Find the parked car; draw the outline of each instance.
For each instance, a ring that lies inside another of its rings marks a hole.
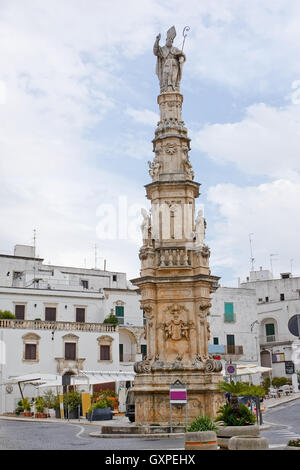
[[[135,422],[135,409],[134,392],[131,390],[129,388],[127,393],[126,400],[126,409],[125,416],[128,417],[129,421],[131,422]]]

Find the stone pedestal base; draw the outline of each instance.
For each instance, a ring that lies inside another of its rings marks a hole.
[[[170,401],[169,396],[170,386],[178,379],[183,383],[187,385],[188,407],[188,422],[190,423],[200,415],[205,414],[213,418],[216,417],[217,409],[224,403],[223,394],[217,390],[217,385],[222,379],[221,373],[209,373],[173,370],[175,371],[170,371],[156,372],[141,374],[137,374],[135,378],[133,390],[135,394],[135,420],[136,424],[149,424],[170,425]],[[186,422],[186,405],[172,405],[172,421],[173,425],[184,425]]]

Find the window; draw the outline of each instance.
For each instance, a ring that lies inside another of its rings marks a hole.
[[[225,313],[224,317],[224,321],[227,322],[234,322],[234,314],[233,303],[231,302],[225,302],[224,305],[224,313]]]
[[[81,280],[81,285],[84,289],[88,289],[88,280]]]
[[[284,293],[281,293],[280,296],[280,300],[283,301],[285,300],[285,296]]]
[[[27,333],[22,337],[23,341],[23,361],[38,362],[39,360],[39,349],[38,349],[40,338],[41,337],[34,333]]]
[[[213,343],[214,345],[218,345],[219,343],[219,338],[218,337],[214,337],[213,339]]]
[[[45,321],[56,321],[56,307],[46,307],[45,310]]]
[[[115,315],[116,315],[118,319],[118,323],[122,325],[124,324],[124,306],[116,306],[115,309]]]
[[[102,360],[106,361],[110,360],[110,346],[108,345],[100,345],[100,360]]]
[[[32,344],[28,343],[26,344],[25,345],[25,360],[30,360],[36,361],[37,357],[37,346],[36,344]]]
[[[267,342],[270,342],[275,341],[275,325],[270,323],[265,325],[266,337]]]
[[[76,360],[76,343],[65,342],[65,360]]]
[[[16,319],[20,320],[24,320],[25,318],[25,305],[15,305],[15,315]]]
[[[227,335],[227,353],[230,354],[234,354],[235,350],[235,340],[234,335]]]
[[[269,297],[265,297],[265,302],[269,302]]]
[[[123,344],[119,344],[119,358],[120,362],[123,362],[124,358],[123,351],[124,349]]]
[[[112,279],[115,283],[117,280],[117,276],[115,273],[112,277]]]
[[[102,361],[108,361],[112,362],[113,358],[112,357],[112,344],[113,340],[112,336],[104,335],[97,338],[97,339],[99,346],[99,360]]]
[[[142,344],[141,347],[141,352],[143,359],[146,357],[147,353],[147,346],[146,344]]]
[[[145,312],[143,309],[143,325],[145,326],[147,321],[145,316]]]
[[[83,323],[85,322],[85,308],[76,308],[76,322]]]

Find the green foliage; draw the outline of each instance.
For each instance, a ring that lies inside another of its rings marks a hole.
[[[104,323],[114,324],[114,325],[118,324],[118,320],[117,316],[112,313],[110,313],[110,315],[105,318],[103,322]]]
[[[45,405],[46,408],[50,409],[54,409],[54,401],[56,397],[55,396],[54,392],[51,390],[44,392],[43,397]]]
[[[67,396],[64,396],[64,404],[65,408],[69,407],[69,410],[72,411],[78,408],[81,404],[81,394],[75,391],[69,391],[67,394]]]
[[[288,442],[288,446],[295,447],[300,447],[300,439],[294,439],[296,440],[291,440]]]
[[[0,310],[0,319],[16,319],[15,315],[13,315],[11,311],[7,310],[4,311]]]
[[[272,384],[273,386],[278,388],[282,386],[287,384],[288,380],[286,377],[274,377],[272,380]]]
[[[253,385],[249,385],[247,391],[247,395],[253,396],[262,397],[266,395],[265,389],[261,386]]]
[[[190,425],[187,429],[187,432],[212,431],[217,431],[217,427],[213,420],[208,416],[204,415],[201,415],[195,419]]]
[[[53,400],[53,408],[54,410],[58,410],[60,409],[60,405],[59,396],[55,396]]]
[[[264,389],[265,393],[265,395],[268,395],[271,384],[271,380],[270,377],[266,377],[263,381],[263,385],[262,385]]]
[[[43,413],[45,408],[45,402],[43,398],[44,397],[37,397],[35,400],[35,406],[37,413]]]
[[[22,406],[23,410],[23,411],[27,411],[27,412],[31,411],[31,404],[28,398],[23,398],[21,401]]]
[[[23,404],[23,400],[19,400],[17,404],[17,406],[15,410],[15,412],[18,416],[19,415],[24,411]]]
[[[218,384],[218,388],[220,391],[227,392],[234,396],[247,395],[248,385],[247,383],[239,382],[234,383],[233,381],[229,382],[221,382]]]
[[[92,404],[89,408],[87,412],[89,414],[91,414],[94,409],[101,409],[108,408],[113,406],[111,401],[107,399],[103,398]]]
[[[257,421],[254,415],[248,408],[246,405],[240,404],[238,409],[238,413],[234,412],[234,411],[230,405],[231,404],[227,404],[220,407],[217,413],[217,418],[214,420],[218,423],[221,423],[226,426],[244,426],[253,424]]]

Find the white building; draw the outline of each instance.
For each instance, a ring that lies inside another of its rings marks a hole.
[[[261,363],[263,366],[272,367],[272,375],[278,377],[286,376],[291,379],[293,356],[293,343],[297,338],[289,332],[288,325],[290,318],[297,314],[300,314],[300,277],[292,277],[292,273],[282,273],[279,279],[273,279],[273,275],[270,271],[261,269],[258,271],[252,271],[246,281],[240,284],[241,287],[248,289],[255,290],[257,315],[259,323],[259,339],[261,354]]]
[[[256,327],[257,327],[256,297],[254,289],[224,287],[220,287],[212,295],[212,302],[211,313],[209,318],[210,324],[210,337],[209,352],[213,355],[221,358],[223,365],[227,362],[242,364],[247,364],[260,365],[258,334]],[[259,382],[260,376],[253,377],[253,382]],[[250,379],[246,375],[245,380]]]
[[[16,320],[0,319],[0,382],[1,386],[0,413],[4,411],[13,411],[20,396],[16,386],[12,393],[8,393],[5,385],[10,378],[33,373],[63,375],[67,373],[78,374],[83,370],[104,371],[131,371],[135,361],[140,360],[145,349],[143,312],[140,308],[138,292],[127,281],[125,273],[113,272],[96,269],[87,269],[49,265],[44,264],[42,259],[34,257],[34,247],[17,245],[13,255],[0,254],[0,311],[9,310],[16,316]],[[103,322],[111,312],[118,316],[119,324],[115,326]]]

